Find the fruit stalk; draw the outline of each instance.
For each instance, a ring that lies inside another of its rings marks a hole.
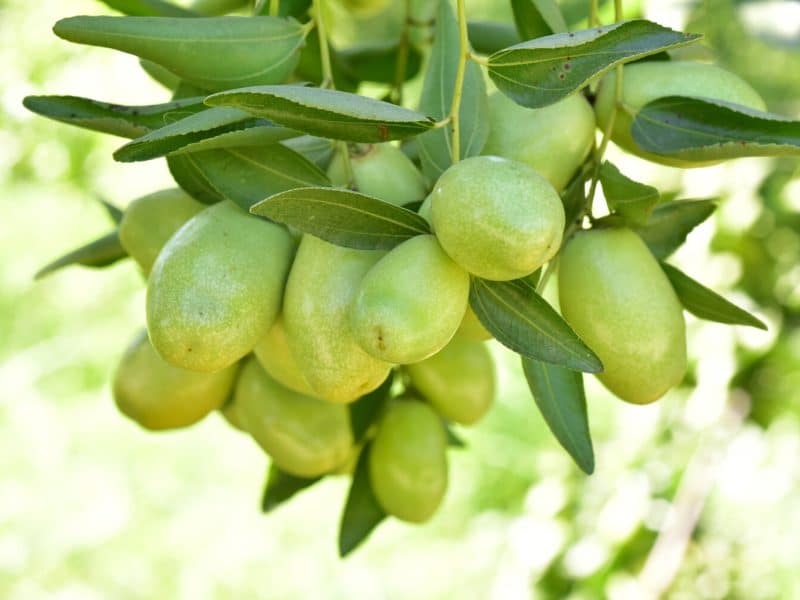
[[[334,87],[334,81],[333,77],[329,47],[328,43],[326,26],[324,18],[324,0],[314,0],[313,4],[314,8],[314,15],[318,32],[320,48],[320,54],[323,78],[320,87],[323,88]],[[274,5],[278,3],[273,0]]]
[[[409,31],[411,15],[411,8],[410,4],[411,0],[405,0],[404,5],[404,21],[398,51],[398,56],[395,69],[395,78],[391,96],[392,101],[398,105],[402,104],[404,81],[407,68],[410,38]]]
[[[454,93],[449,118],[452,128],[452,136],[451,147],[453,163],[457,163],[460,159],[460,122],[459,115],[466,67],[466,63],[470,56],[465,5],[464,0],[458,0],[457,5],[457,15],[459,27],[459,41],[460,53],[454,88]]]

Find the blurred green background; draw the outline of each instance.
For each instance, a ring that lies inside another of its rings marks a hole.
[[[115,164],[109,154],[123,141],[33,117],[20,104],[26,94],[76,94],[130,104],[163,101],[167,94],[140,71],[134,57],[70,45],[51,35],[51,24],[65,15],[104,13],[103,5],[89,0],[0,1],[0,595],[12,599],[254,598],[431,599],[458,595],[463,598],[687,598],[800,598],[800,177],[797,160],[748,159],[682,173],[610,152],[625,173],[686,197],[720,197],[717,216],[696,230],[675,260],[687,272],[768,321],[769,333],[689,320],[691,370],[686,384],[652,407],[625,406],[590,381],[589,406],[597,456],[597,474],[585,478],[550,436],[527,392],[518,364],[498,346],[499,400],[493,412],[474,429],[461,431],[470,448],[451,452],[451,485],[444,505],[430,524],[421,528],[387,521],[354,556],[342,562],[336,555],[336,529],[348,480],[332,477],[265,517],[257,508],[267,464],[258,447],[215,415],[187,432],[150,435],[117,414],[109,393],[109,377],[128,340],[143,323],[143,280],[129,261],[101,272],[71,267],[35,284],[31,276],[48,260],[107,231],[110,224],[98,196],[122,206],[135,197],[170,184],[163,163]],[[796,2],[666,1],[628,2],[625,13],[706,33],[707,46],[691,51],[697,59],[714,58],[751,80],[775,110],[800,118],[800,5]],[[501,20],[510,14],[506,2],[468,2],[471,16]],[[580,20],[583,2],[563,2],[573,21]]]

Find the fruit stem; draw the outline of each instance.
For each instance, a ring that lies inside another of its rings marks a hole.
[[[470,57],[470,51],[468,39],[466,13],[464,0],[457,0],[457,13],[459,29],[459,58],[456,75],[453,98],[449,117],[452,128],[451,150],[453,163],[457,163],[460,159],[460,122],[459,115],[462,96],[466,65]]]
[[[350,158],[349,147],[346,141],[339,141],[335,143],[338,146],[338,150],[342,156],[344,171],[345,171],[346,185],[347,189],[352,189],[355,183],[354,179],[354,175]]]
[[[590,0],[590,4],[589,25],[591,27],[599,25],[598,14],[598,0]]]
[[[324,6],[324,0],[313,0],[313,4],[317,26],[319,40],[322,71],[322,81],[319,88],[334,88],[334,81],[332,71],[330,53],[327,36],[326,26],[323,13]]]
[[[410,25],[410,0],[405,0],[405,16],[403,28],[399,43],[398,54],[395,71],[395,76],[394,85],[391,94],[392,101],[396,104],[402,104],[403,96],[403,90],[407,67],[409,50],[409,41],[410,35],[409,31]]]
[[[270,0],[269,15],[272,16],[278,16],[279,12],[280,0]]]

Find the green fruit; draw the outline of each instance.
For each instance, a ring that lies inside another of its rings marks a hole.
[[[493,360],[485,344],[456,336],[448,345],[435,355],[423,361],[407,367],[412,384],[444,418],[457,423],[468,425],[475,423],[488,411],[494,399],[495,387],[495,377]]]
[[[365,273],[383,256],[384,252],[355,250],[334,245],[306,234],[302,239],[286,286],[283,319],[288,344],[310,386],[318,397],[337,403],[350,402],[378,387],[388,376],[390,365],[371,356],[362,350],[351,333],[348,318],[348,309]]]
[[[235,399],[238,417],[245,429],[272,458],[276,466],[290,474],[300,477],[315,477],[334,470],[348,459],[353,443],[353,439],[347,407],[327,402],[289,390],[271,378],[261,367],[257,360],[251,359],[244,366],[236,386]]]
[[[686,337],[682,307],[668,279],[642,240],[629,229],[597,229],[577,234],[562,251],[559,266],[559,295],[562,314],[575,331],[601,359],[605,370],[597,376],[605,386],[623,400],[638,404],[653,402],[682,380],[686,369]]]
[[[237,407],[233,399],[231,399],[219,408],[220,413],[228,424],[239,431],[246,432],[238,415]]]
[[[469,290],[469,275],[444,253],[433,235],[420,235],[406,241],[393,249],[372,267],[363,279],[351,307],[350,322],[353,335],[364,350],[375,357],[390,363],[406,364],[422,360],[437,352],[450,341],[461,323],[467,306]]]
[[[765,110],[764,101],[750,85],[736,75],[715,65],[680,61],[658,61],[640,63],[624,67],[622,101],[628,110],[618,110],[611,137],[615,143],[629,152],[654,162],[666,165],[687,168],[714,164],[720,161],[689,161],[660,156],[642,151],[631,136],[631,125],[636,112],[648,103],[662,97],[674,95],[700,97],[726,101],[758,110]],[[607,127],[615,101],[616,73],[613,71],[600,82],[595,107],[599,129],[603,130]]]
[[[128,205],[119,226],[119,237],[122,245],[128,253],[139,265],[145,275],[149,274],[156,259],[162,248],[181,226],[206,207],[192,198],[179,188],[173,188],[156,192],[136,199]]]
[[[192,425],[223,404],[231,391],[238,368],[234,365],[213,373],[199,373],[178,368],[164,361],[156,352],[148,340],[146,332],[141,332],[127,349],[122,358],[113,378],[112,391],[116,404],[121,412],[147,429],[160,430],[180,428]]]
[[[294,249],[294,242],[285,228],[246,213],[233,204],[226,201],[206,209],[191,219],[167,243],[153,266],[147,289],[147,322],[151,341],[161,356],[174,365],[197,371],[216,371],[234,363],[248,353],[269,330],[278,316],[285,282]]]
[[[482,154],[500,156],[527,164],[548,180],[556,190],[563,190],[592,148],[595,135],[595,117],[591,106],[582,94],[574,94],[552,105],[537,109],[531,109],[519,105],[500,92],[495,92],[489,98],[490,120],[490,132]]]
[[[363,18],[370,17],[378,14],[385,10],[390,5],[390,0],[341,0],[344,7],[356,16]]]
[[[266,336],[260,340],[254,349],[254,354],[265,371],[274,379],[282,385],[292,390],[308,395],[315,395],[304,375],[296,359],[290,350],[282,317],[279,317]]]
[[[422,175],[407,156],[392,144],[358,144],[356,150],[349,155],[355,189],[360,192],[399,206],[422,200],[425,196],[426,188]],[[328,169],[328,177],[334,185],[347,187],[349,183],[346,171],[344,158],[341,153],[336,153]]]
[[[560,198],[549,182],[527,165],[514,161],[492,156],[480,156],[466,159],[452,166],[440,177],[433,190],[431,212],[436,235],[447,254],[457,263],[476,276],[492,280],[508,280],[523,277],[533,272],[555,255],[560,246],[565,223],[564,211]]]
[[[474,341],[486,341],[494,337],[482,324],[470,306],[468,306],[461,324],[458,330],[457,335],[465,337]]]
[[[420,206],[418,210],[418,214],[427,221],[433,231],[432,215],[431,211],[432,201],[432,194],[428,194],[425,198],[423,202]]]
[[[381,507],[389,514],[406,521],[420,523],[429,519],[442,501],[447,485],[447,438],[441,419],[430,406],[418,401],[400,401],[391,406],[382,419],[371,447],[369,459],[369,472],[372,489]]]

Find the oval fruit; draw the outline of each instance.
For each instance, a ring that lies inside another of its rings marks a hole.
[[[354,189],[364,194],[372,196],[399,206],[423,200],[426,193],[426,186],[422,175],[407,156],[392,144],[353,144],[354,150],[350,150],[350,165],[352,170]],[[334,155],[328,170],[328,176],[333,185],[346,187],[349,183],[344,158],[340,151]]]
[[[178,368],[164,361],[156,352],[148,339],[145,331],[134,339],[124,354],[114,375],[112,386],[113,397],[120,411],[146,429],[159,430],[182,428],[194,424],[223,404],[231,392],[238,368],[234,365],[213,373],[199,373]]]
[[[398,401],[389,408],[381,421],[370,451],[369,462],[369,472],[372,488],[379,503],[386,512],[402,520],[418,523],[428,520],[437,509],[443,498],[447,485],[446,433],[440,418],[429,405],[414,400]]]
[[[749,84],[733,73],[714,65],[684,61],[658,61],[640,63],[624,67],[622,101],[634,114],[619,110],[617,114],[611,138],[615,143],[629,152],[654,162],[666,165],[687,168],[714,164],[718,161],[695,162],[670,158],[642,151],[632,138],[630,131],[634,115],[646,104],[659,98],[673,95],[701,97],[726,101],[758,110],[765,110],[764,101]],[[595,107],[599,129],[606,129],[615,101],[615,89],[616,75],[614,70],[600,82]]]
[[[290,474],[300,477],[315,477],[334,470],[348,459],[353,443],[353,439],[347,407],[323,401],[285,388],[269,376],[255,359],[251,359],[244,366],[236,386],[235,399],[237,414],[243,427],[272,458],[276,466]]]
[[[533,109],[522,107],[499,91],[489,96],[490,133],[482,152],[486,155],[495,155],[521,162],[531,167],[548,180],[556,190],[563,190],[592,148],[595,135],[595,118],[591,105],[581,93],[574,94],[545,108]]]
[[[463,319],[456,334],[474,341],[485,341],[495,337],[484,327],[471,307],[468,306]]]
[[[119,225],[119,241],[131,257],[138,263],[144,274],[148,275],[159,253],[168,240],[192,217],[207,207],[195,200],[178,187],[152,193],[134,200],[126,208]]]
[[[607,388],[623,400],[638,404],[652,403],[681,381],[686,369],[686,337],[682,307],[668,279],[642,240],[629,229],[597,229],[577,234],[562,251],[559,266],[559,295],[562,314],[575,331],[601,359],[605,370],[597,376]]]
[[[393,249],[370,269],[361,283],[350,310],[350,322],[353,335],[364,350],[376,358],[391,363],[406,364],[423,360],[441,349],[452,339],[464,316],[468,302],[469,286],[469,275],[448,257],[432,235],[421,235],[409,239]]]
[[[208,208],[191,219],[166,244],[155,263],[149,279],[147,294],[147,315],[148,329],[153,346],[164,359],[177,366],[196,371],[215,371],[234,363],[248,353],[269,330],[277,318],[295,244],[285,228],[246,213],[233,204],[226,201]]]
[[[431,212],[436,235],[447,254],[457,263],[473,275],[492,280],[507,280],[519,278],[530,274],[555,255],[560,246],[565,222],[564,210],[559,196],[550,183],[530,167],[518,162],[492,156],[480,156],[466,159],[452,166],[440,177],[433,190]]]
[[[315,395],[302,371],[289,346],[282,317],[280,316],[268,333],[254,348],[254,354],[261,365],[270,376],[282,385],[292,390],[308,395]]]
[[[474,424],[489,410],[494,398],[495,388],[495,376],[493,360],[485,344],[456,336],[449,344],[438,353],[423,361],[406,366],[408,371],[412,384],[437,411],[441,415],[448,420],[465,425]]]
[[[378,387],[388,376],[390,365],[367,354],[357,343],[350,330],[348,310],[364,275],[385,253],[378,251],[361,251],[337,246],[310,235],[304,234],[288,279],[284,301],[283,321],[289,347],[294,356],[298,357],[300,369],[317,397],[333,402],[350,402]]]

